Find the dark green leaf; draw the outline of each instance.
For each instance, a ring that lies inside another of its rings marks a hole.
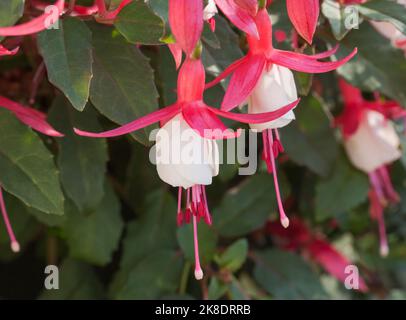
[[[89,212],[79,212],[72,203],[67,202],[66,209],[67,220],[64,225],[64,235],[66,236],[71,256],[98,265],[104,265],[110,262],[114,251],[118,248],[120,237],[122,232],[123,224],[120,212],[119,202],[112,189],[106,184],[105,196],[97,207],[93,210]]]
[[[328,120],[323,111],[321,104],[313,97],[307,97],[301,101],[299,107],[295,110],[297,119],[288,126],[281,130],[282,137],[282,141],[287,153],[292,160],[299,164],[307,167],[314,172],[325,177],[329,173],[337,155],[337,144]]]
[[[77,300],[100,299],[104,298],[103,288],[99,280],[96,276],[93,269],[89,265],[70,259],[66,259],[59,268],[59,290],[44,290],[39,299],[48,300]]]
[[[211,277],[210,282],[208,290],[208,299],[211,300],[217,300],[224,296],[227,291],[228,291],[229,287],[229,286],[220,280],[216,277]]]
[[[366,200],[369,188],[369,184],[367,176],[350,165],[346,160],[341,157],[337,162],[330,177],[319,182],[316,188],[316,211],[317,217],[321,220],[325,218],[334,216],[353,208]]]
[[[230,237],[235,237],[244,235],[256,229],[261,227],[270,216],[273,211],[277,211],[276,199],[274,191],[274,185],[272,176],[264,173],[260,173],[249,178],[238,186],[232,189],[227,193],[219,206],[214,210],[213,217],[214,226],[219,232],[221,236]],[[289,195],[289,189],[283,175],[279,171],[279,181],[282,194]]]
[[[92,62],[91,33],[85,23],[78,19],[72,18],[62,19],[58,29],[51,29],[41,32],[38,36],[38,42],[40,51],[46,66],[50,82],[63,91],[66,96],[75,108],[80,111],[84,109],[89,97],[90,82],[92,77]]]
[[[45,147],[39,136],[20,122],[9,112],[5,110],[0,110],[0,180],[5,190],[16,196],[28,206],[38,209],[46,213],[59,214],[63,214],[63,205],[64,199],[59,182],[59,175],[54,163],[52,154]]]
[[[0,26],[10,26],[12,25],[22,16],[24,8],[24,0],[4,0],[0,1]],[[0,37],[0,41],[1,41],[3,37]]]
[[[158,109],[157,101],[158,95],[153,80],[153,73],[148,61],[134,45],[128,43],[121,37],[117,35],[113,36],[110,28],[103,26],[92,25],[93,36],[94,56],[94,63],[93,68],[94,76],[91,83],[90,96],[92,102],[97,109],[108,118],[120,124],[125,124]],[[145,144],[149,144],[149,129],[138,130],[134,135],[138,140]]]
[[[160,40],[164,34],[164,21],[151,10],[147,3],[142,0],[137,0],[124,7],[117,17],[114,23],[116,27],[119,31],[129,42],[137,44],[145,44],[147,45],[162,44]]]
[[[402,51],[394,48],[387,39],[382,36],[368,23],[362,23],[359,30],[355,30],[349,34],[341,43],[342,44],[339,52],[336,58],[342,58],[356,47],[358,47],[358,51],[357,55],[338,70],[341,75],[354,85],[368,91],[379,91],[398,101],[402,104],[406,105],[406,92],[404,84],[406,81],[406,60]]]
[[[316,274],[315,275],[301,257],[292,253],[274,249],[255,253],[255,261],[256,265],[254,271],[254,276],[256,280],[265,290],[278,299],[318,299],[327,298],[326,294]]]
[[[156,299],[174,292],[177,288],[179,283],[182,267],[182,260],[175,252],[166,250],[152,252],[145,258],[131,267],[128,272],[124,272],[120,273],[114,282],[111,289],[112,295],[115,299]]]
[[[239,270],[244,263],[247,257],[248,251],[248,243],[246,239],[240,239],[227,248],[225,251],[216,258],[216,261],[219,265],[222,268],[232,272]]]
[[[215,252],[217,244],[218,239],[217,235],[214,230],[202,221],[198,225],[199,254],[202,264],[204,265],[208,263],[213,259]],[[195,261],[194,257],[193,222],[182,226],[178,228],[177,232],[177,236],[178,242],[185,256],[189,261],[193,262]]]
[[[50,119],[56,129],[65,134],[64,138],[58,140],[59,144],[58,165],[61,172],[61,179],[62,185],[66,193],[75,203],[81,211],[93,209],[99,203],[103,196],[106,165],[108,158],[107,151],[107,147],[105,139],[94,139],[77,136],[73,131],[73,127],[86,127],[94,131],[101,131],[101,127],[98,123],[96,114],[90,106],[84,111],[80,113],[72,109],[68,101],[60,96],[56,98],[50,111]]]
[[[373,1],[368,1],[367,3],[357,6],[357,8],[360,12],[363,15],[369,19],[379,21],[383,21],[388,22],[395,26],[398,30],[405,34],[406,34],[406,21],[405,6],[395,1],[379,0],[375,0]]]
[[[172,196],[165,190],[158,190],[147,196],[142,215],[140,219],[128,224],[123,246],[123,256],[121,262],[121,267],[124,268],[139,261],[152,252],[158,249],[171,249],[176,247],[176,217],[177,211],[175,202]]]

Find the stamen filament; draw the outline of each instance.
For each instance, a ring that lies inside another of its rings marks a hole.
[[[284,228],[287,228],[289,225],[289,220],[285,213],[282,202],[280,192],[277,174],[274,155],[273,152],[270,152],[270,158],[272,169],[274,181],[275,191],[279,210],[280,220],[281,223]],[[273,137],[271,132],[268,136],[270,148],[272,151],[273,141]]]
[[[11,250],[14,252],[19,252],[20,250],[20,246],[16,238],[11,225],[8,214],[6,209],[1,186],[0,188],[0,206],[2,213],[5,225],[10,239],[11,245]]]
[[[199,251],[198,238],[197,223],[197,219],[195,215],[193,215],[193,223],[194,239],[194,243],[195,263],[195,271],[194,273],[196,280],[201,280],[203,277],[203,272],[201,268],[200,262]]]

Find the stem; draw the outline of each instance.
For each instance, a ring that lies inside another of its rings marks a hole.
[[[29,100],[29,104],[32,105],[35,103],[35,99],[38,91],[39,86],[44,76],[45,72],[45,65],[43,61],[42,61],[38,67],[34,75],[32,82],[30,95]]]
[[[189,276],[192,264],[188,261],[186,261],[184,266],[181,277],[181,280],[179,288],[179,294],[185,294],[186,292]]]
[[[58,243],[57,238],[53,235],[49,234],[46,241],[46,250],[47,264],[50,265],[56,265],[58,261]]]
[[[74,10],[74,8],[76,4],[76,0],[70,0],[69,3],[68,8],[65,14],[65,15],[69,16]]]

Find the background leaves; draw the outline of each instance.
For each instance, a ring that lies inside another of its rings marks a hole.
[[[295,230],[286,238],[280,238],[274,228],[278,213],[272,176],[265,172],[260,145],[258,151],[258,172],[252,176],[239,176],[239,164],[222,165],[220,174],[207,189],[210,210],[213,214],[213,227],[199,224],[199,249],[205,275],[204,282],[197,282],[193,277],[194,258],[192,225],[176,226],[176,191],[162,183],[149,159],[148,136],[153,126],[132,134],[132,138],[92,139],[76,136],[73,127],[96,132],[114,128],[172,103],[176,100],[177,73],[172,55],[165,43],[173,41],[168,23],[168,0],[135,0],[123,9],[111,25],[101,23],[100,17],[70,17],[63,15],[58,29],[47,30],[35,36],[0,39],[7,48],[21,47],[17,55],[0,59],[0,94],[46,113],[50,123],[65,135],[64,139],[46,137],[26,127],[7,110],[0,109],[0,180],[11,221],[22,249],[19,254],[11,254],[6,230],[0,222],[0,298],[79,299],[352,299],[389,299],[404,298],[406,272],[405,257],[406,177],[404,165],[397,163],[390,167],[391,176],[403,202],[386,208],[385,215],[391,251],[387,260],[379,258],[376,225],[369,219],[367,194],[369,185],[367,176],[351,166],[344,154],[339,133],[332,125],[333,117],[339,114],[343,107],[337,84],[338,76],[343,77],[363,90],[364,98],[369,99],[378,91],[384,99],[394,99],[404,106],[406,102],[406,61],[404,53],[376,31],[371,22],[386,21],[404,33],[406,15],[394,1],[376,0],[354,6],[360,14],[359,29],[348,30],[345,25],[346,7],[332,0],[324,0],[313,47],[309,47],[298,37],[298,48],[291,47],[294,36],[284,0],[274,0],[269,9],[274,31],[283,38],[274,37],[274,47],[281,49],[318,53],[339,43],[340,47],[333,60],[341,58],[357,47],[358,55],[335,73],[318,75],[294,74],[302,100],[295,110],[296,120],[279,131],[286,151],[277,160],[279,181],[286,211],[291,220],[300,219],[313,235],[327,241],[358,266],[370,289],[366,295],[348,290],[325,270],[304,247],[288,246],[304,235]],[[215,15],[216,29],[213,33],[206,22],[202,38],[202,55],[208,82],[247,52],[246,37],[221,14]],[[14,25],[18,20],[27,21],[41,12],[26,1],[18,0],[1,0],[0,5],[0,26]],[[59,265],[60,290],[44,290],[44,267],[50,264]],[[205,101],[214,107],[219,107],[228,79],[205,93]],[[111,10],[121,2],[115,0],[105,2]],[[395,125],[400,134],[405,128],[400,120]],[[91,5],[94,1],[78,0],[79,5]]]

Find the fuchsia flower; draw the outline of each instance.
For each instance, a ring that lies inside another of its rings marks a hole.
[[[329,57],[335,53],[338,47],[328,51],[311,56],[298,53],[275,49],[272,44],[272,25],[266,8],[259,10],[254,18],[259,35],[259,39],[247,33],[249,48],[248,54],[231,65],[213,81],[209,83],[207,87],[213,86],[232,73],[231,79],[221,106],[223,110],[228,111],[239,105],[248,103],[248,113],[255,114],[261,112],[274,111],[287,104],[291,103],[297,99],[297,92],[293,75],[290,69],[298,71],[313,73],[319,73],[331,71],[341,66],[353,57],[357,53],[357,48],[348,56],[340,61],[328,62],[322,62],[317,60]],[[289,221],[284,211],[279,189],[275,163],[275,158],[284,150],[280,142],[278,129],[289,124],[294,118],[293,110],[276,120],[258,125],[251,125],[252,128],[261,131],[263,135],[264,148],[263,157],[266,162],[269,172],[273,172],[275,187],[281,222],[283,226],[288,227]]]
[[[268,223],[267,230],[275,239],[279,245],[286,250],[293,251],[300,250],[304,256],[308,256],[312,260],[323,268],[332,276],[343,283],[348,275],[345,272],[346,266],[354,264],[343,255],[321,235],[314,232],[301,220],[296,217],[290,220],[291,222],[289,229],[282,228],[279,223],[273,222]],[[360,276],[358,290],[362,292],[367,292],[368,288],[364,280]]]
[[[116,129],[100,133],[93,133],[74,129],[77,134],[90,137],[113,137],[129,133],[160,121],[162,126],[157,135],[156,152],[157,156],[167,156],[170,162],[157,163],[157,171],[162,180],[175,187],[179,187],[178,196],[178,209],[177,218],[178,224],[189,223],[193,218],[195,253],[195,279],[202,279],[203,274],[200,264],[198,252],[197,221],[203,218],[206,223],[211,224],[211,216],[208,209],[205,186],[211,184],[212,179],[218,172],[219,157],[215,139],[235,138],[239,133],[228,130],[218,117],[219,116],[245,123],[258,123],[272,121],[282,116],[297,105],[297,100],[275,111],[258,114],[237,114],[217,109],[204,104],[203,95],[205,84],[205,71],[200,56],[198,44],[203,27],[203,13],[202,0],[169,0],[169,22],[177,44],[186,53],[186,59],[179,71],[177,87],[178,98],[176,103],[151,113]],[[199,150],[191,162],[185,161],[181,156],[176,163],[172,156],[185,154],[186,147]],[[182,211],[182,201],[183,189],[186,189],[186,208]],[[188,135],[188,147],[181,137],[186,131]]]
[[[40,132],[49,136],[59,137],[63,136],[63,135],[51,127],[46,121],[46,115],[39,111],[32,108],[26,107],[19,104],[4,97],[0,96],[0,106],[13,112],[16,117],[22,122],[35,130]],[[17,252],[20,250],[20,246],[16,238],[12,228],[3,197],[1,185],[0,186],[0,207],[6,228],[9,235],[10,240],[11,244],[11,248],[13,252]],[[13,52],[9,53],[13,55]],[[2,51],[0,47],[0,52]]]
[[[371,101],[367,101],[363,98],[360,90],[341,79],[339,83],[344,102],[344,110],[342,114],[336,118],[335,122],[340,128],[344,137],[344,145],[349,158],[353,165],[360,170],[368,174],[371,185],[371,189],[369,193],[370,203],[370,217],[378,222],[380,238],[380,251],[382,256],[386,256],[389,250],[386,235],[383,212],[385,206],[389,203],[398,203],[399,197],[392,185],[388,171],[387,166],[401,157],[400,141],[393,124],[389,119],[404,117],[406,116],[406,111],[401,108],[395,101],[383,102],[379,100]]]
[[[286,0],[286,3],[289,17],[297,32],[310,44],[312,43],[314,33],[316,29],[320,8],[319,4],[319,0]]]

